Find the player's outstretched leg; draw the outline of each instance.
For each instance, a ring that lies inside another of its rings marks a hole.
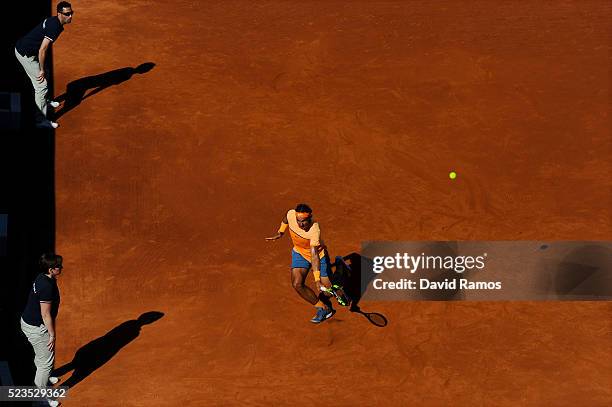
[[[330,291],[332,284],[329,277],[331,270],[329,259],[327,256],[321,259],[320,266],[320,286],[319,299],[319,303],[316,305],[317,309],[317,315],[310,321],[314,323],[320,323],[332,317],[336,312],[333,308],[330,298],[334,293]]]
[[[311,288],[304,284],[309,270],[302,268],[292,268],[291,272],[292,280],[292,285],[297,293],[305,300],[311,304],[314,305],[317,310],[317,314],[310,321],[314,323],[319,323],[331,317],[335,312],[331,306],[331,302],[328,306],[322,301],[320,299]]]
[[[311,288],[305,285],[305,281],[308,271],[307,269],[301,268],[292,268],[291,273],[292,285],[295,290],[302,298],[308,302],[313,305],[317,304],[318,300],[317,296]]]

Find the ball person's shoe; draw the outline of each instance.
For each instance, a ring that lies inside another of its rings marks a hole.
[[[36,125],[37,128],[41,128],[56,129],[59,127],[59,124],[55,122],[48,120],[42,120],[44,121],[37,122]]]
[[[56,108],[60,106],[60,103],[56,101],[52,100],[50,101],[48,101],[48,103],[51,107]]]
[[[60,405],[60,402],[56,400],[54,400],[48,399],[47,402],[50,407],[56,407]]]
[[[317,307],[317,313],[310,321],[313,323],[317,324],[322,322],[330,318],[334,315],[336,311],[332,308],[328,309],[321,307]]]
[[[48,380],[51,385],[54,385],[58,383],[59,382],[59,378],[58,377],[50,376]]]

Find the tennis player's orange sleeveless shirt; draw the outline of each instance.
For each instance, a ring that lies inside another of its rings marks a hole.
[[[308,231],[301,229],[297,223],[296,214],[295,210],[293,209],[287,212],[288,225],[291,238],[294,246],[293,249],[311,263],[311,248],[315,246],[320,258],[324,258],[326,248],[321,238],[321,233],[318,222],[314,222]]]

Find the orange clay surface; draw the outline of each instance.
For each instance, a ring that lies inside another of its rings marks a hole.
[[[434,6],[428,1],[125,1],[79,1],[74,19],[54,48],[56,94],[62,94],[70,81],[152,61],[156,67],[101,90],[63,114],[56,136],[57,251],[65,257],[56,362],[58,367],[70,361],[80,347],[147,311],[163,311],[164,317],[140,329],[73,388],[63,406],[126,406],[329,405],[610,406],[612,395],[610,302],[361,302],[363,311],[383,313],[390,323],[381,329],[362,316],[341,308],[333,319],[317,327],[309,322],[315,310],[294,292],[289,280],[290,246],[288,238],[270,244],[263,239],[274,234],[285,212],[300,201],[311,204],[333,256],[358,251],[363,240],[607,240],[612,238],[610,165],[610,4],[604,1],[546,2],[448,1]]]

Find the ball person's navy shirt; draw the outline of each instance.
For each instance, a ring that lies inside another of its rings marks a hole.
[[[41,314],[40,302],[51,302],[51,316],[55,319],[58,313],[60,302],[60,293],[56,280],[41,273],[38,275],[33,283],[26,306],[22,315],[22,319],[28,324],[34,326],[39,326],[44,323]]]
[[[56,41],[59,36],[64,29],[57,16],[53,16],[46,19],[35,27],[27,34],[16,42],[16,49],[22,56],[29,57],[33,56],[37,57],[39,50],[44,38],[48,38],[52,42]]]

